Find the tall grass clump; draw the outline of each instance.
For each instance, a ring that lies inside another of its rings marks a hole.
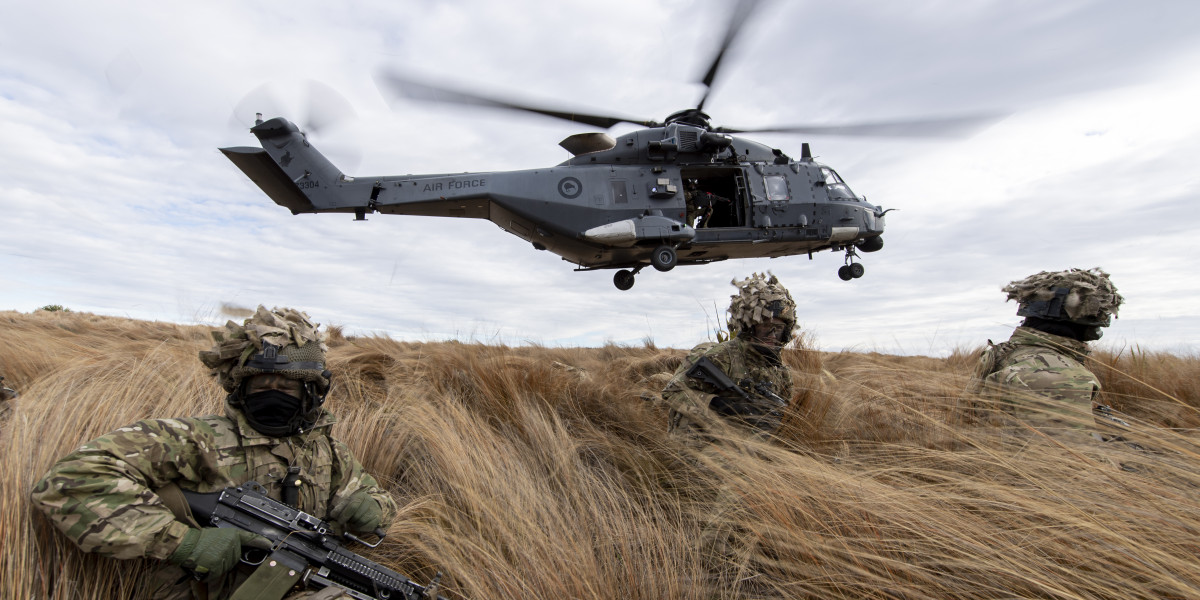
[[[327,405],[341,418],[335,431],[402,506],[384,544],[368,555],[422,582],[443,571],[444,594],[454,598],[881,598],[1200,598],[1200,465],[1196,442],[1199,358],[1127,351],[1098,352],[1093,359],[1108,402],[1128,415],[1133,427],[1120,441],[1098,442],[1090,418],[1016,421],[1002,403],[965,395],[975,353],[962,350],[945,359],[817,350],[804,337],[782,353],[797,386],[777,440],[770,444],[723,430],[712,445],[698,449],[666,435],[666,409],[657,395],[687,350],[610,344],[599,348],[556,348],[454,342],[420,343],[347,335],[334,327],[329,351],[335,384]],[[76,312],[0,313],[0,371],[21,394],[0,425],[0,570],[5,598],[140,598],[146,566],[139,561],[113,561],[80,553],[29,506],[28,490],[54,461],[86,440],[141,418],[213,413],[222,410],[223,394],[195,357],[210,345],[207,328],[143,322]]]

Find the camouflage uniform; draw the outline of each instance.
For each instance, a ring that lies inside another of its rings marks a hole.
[[[750,414],[745,416],[731,415],[728,420],[762,436],[777,432],[785,407],[755,391],[758,384],[788,402],[793,392],[793,380],[790,372],[781,360],[778,348],[754,342],[750,335],[755,325],[777,317],[787,324],[780,345],[784,345],[791,339],[796,320],[795,304],[787,290],[773,276],[755,275],[744,280],[731,282],[740,292],[733,295],[729,311],[730,339],[717,344],[706,343],[696,346],[675,372],[661,394],[670,408],[668,431],[695,441],[705,441],[705,431],[724,417],[714,408],[713,399],[730,395],[697,378],[689,377],[687,373],[702,357],[706,357],[752,397],[749,401],[738,400],[739,408]]]
[[[1053,414],[1058,407],[1067,416],[1072,413],[1078,420],[1091,414],[1093,403],[1101,387],[1097,377],[1082,364],[1088,353],[1087,345],[1083,342],[1066,337],[1054,335],[1026,327],[1018,327],[1008,341],[990,347],[981,359],[981,379],[992,395],[998,393],[1011,402],[1004,407],[1024,420],[1039,420],[1046,417],[1046,408],[1050,411],[1050,420],[1058,421]],[[998,391],[1006,389],[1027,392],[1055,401],[1052,406],[1044,406],[1040,411],[1031,411],[1028,405],[1031,398],[1018,399],[1012,394],[1004,394]]]
[[[273,438],[255,429],[230,394],[223,416],[143,420],[95,439],[57,462],[32,491],[32,500],[65,535],[85,551],[120,559],[139,558],[166,559],[177,549],[190,526],[177,519],[178,506],[171,506],[168,491],[173,488],[206,493],[254,480],[263,485],[272,499],[282,499],[282,480],[290,465],[299,467],[298,509],[328,520],[335,520],[355,493],[365,491],[380,504],[383,524],[390,522],[397,512],[396,504],[371,475],[367,474],[346,445],[332,437],[331,429],[336,420],[327,410],[319,409],[311,426],[291,435]],[[243,566],[201,584],[176,565],[164,561],[155,578],[154,598],[226,598],[251,573]]]

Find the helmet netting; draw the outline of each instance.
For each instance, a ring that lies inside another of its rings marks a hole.
[[[226,323],[224,331],[216,330],[211,333],[216,344],[211,350],[199,352],[199,359],[213,371],[222,387],[232,394],[246,377],[267,372],[280,374],[290,379],[314,382],[322,395],[328,391],[330,381],[324,366],[327,349],[324,333],[318,330],[319,324],[312,323],[306,313],[290,308],[275,308],[269,311],[260,305],[254,315],[239,325],[230,320]],[[293,363],[318,363],[321,368],[282,369],[269,371],[245,365],[253,355],[263,352],[264,342],[278,347],[278,354]]]
[[[754,325],[764,323],[776,316],[784,321],[787,327],[785,342],[791,339],[796,323],[796,305],[787,289],[781,285],[776,276],[768,272],[764,274],[755,273],[742,281],[732,280],[730,284],[738,288],[738,293],[731,296],[731,303],[728,310],[729,318],[729,327],[733,335],[743,331],[752,331]]]
[[[1108,325],[1124,300],[1110,280],[1108,274],[1099,268],[1085,270],[1073,268],[1064,271],[1050,272],[1044,271],[1021,280],[1011,282],[1001,290],[1007,294],[1007,300],[1015,300],[1024,308],[1035,302],[1049,302],[1055,298],[1057,289],[1066,289],[1067,293],[1062,304],[1062,312],[1066,313],[1066,320],[1097,325]]]

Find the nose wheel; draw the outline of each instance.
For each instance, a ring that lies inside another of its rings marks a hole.
[[[858,256],[853,246],[846,248],[846,253],[845,262],[847,263],[838,269],[838,277],[844,281],[848,281],[862,277],[865,272],[865,268],[862,264],[852,260]]]

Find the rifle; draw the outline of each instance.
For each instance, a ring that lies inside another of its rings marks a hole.
[[[1124,442],[1134,450],[1156,454],[1162,454],[1162,451],[1147,447],[1135,442],[1129,441],[1121,433],[1134,432],[1133,427],[1127,422],[1117,416],[1117,412],[1110,405],[1096,404],[1092,410],[1094,419],[1098,425],[1106,426],[1109,431],[1115,430],[1121,432],[1115,435],[1097,434],[1102,441],[1109,442]]]
[[[1111,406],[1100,404],[1096,404],[1092,410],[1094,418],[1101,419],[1114,423],[1121,426],[1126,430],[1132,429],[1129,423],[1117,417]]]
[[[751,387],[757,395],[767,399],[782,408],[786,408],[788,404],[786,400],[774,393],[770,382],[755,382],[745,379],[739,384],[734,382],[726,373],[706,356],[702,356],[686,372],[687,377],[700,380],[717,389],[722,394],[733,394],[745,400],[753,402],[755,398],[741,386]],[[776,410],[771,414],[777,414]]]
[[[217,527],[236,528],[262,536],[272,542],[270,551],[250,549],[243,554],[241,562],[259,566],[233,597],[280,598],[294,586],[321,588],[335,586],[344,590],[347,595],[359,600],[380,600],[394,598],[401,600],[446,600],[437,595],[440,572],[427,587],[420,586],[401,574],[344,548],[346,543],[334,536],[330,523],[268,497],[260,484],[252,481],[217,492],[199,493],[184,490],[183,494],[198,523]],[[373,548],[382,542],[384,531],[376,529],[379,540],[371,544],[347,532],[340,536],[349,542],[357,542]]]

